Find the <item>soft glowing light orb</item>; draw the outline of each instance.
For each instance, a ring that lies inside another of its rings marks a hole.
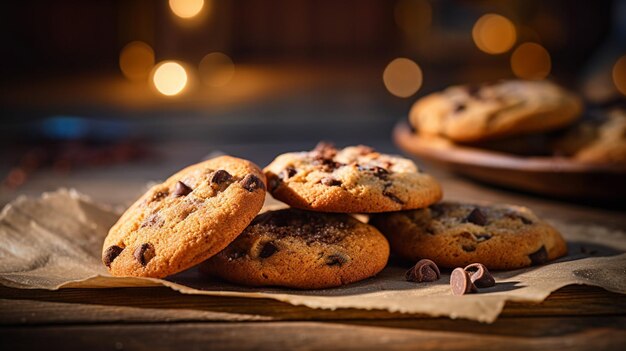
[[[199,64],[199,74],[204,84],[214,87],[220,87],[229,83],[232,79],[235,71],[235,67],[232,60],[225,54],[218,52],[206,54]]]
[[[477,20],[472,31],[472,37],[477,47],[482,51],[491,54],[500,54],[509,51],[515,43],[517,39],[516,29],[513,23],[507,18],[503,16],[495,14],[485,14]]]
[[[390,93],[396,96],[405,98],[414,94],[418,91],[422,84],[423,77],[422,72],[418,64],[411,60],[406,58],[396,58],[388,64],[383,73],[383,81],[385,86]]]
[[[169,5],[171,10],[176,16],[187,19],[198,15],[204,6],[204,0],[169,0]]]
[[[549,54],[545,48],[538,44],[530,42],[522,44],[515,49],[510,60],[512,70],[515,75],[520,78],[537,80],[542,79],[547,77],[551,70],[551,59]]]
[[[618,91],[626,96],[626,55],[625,55],[618,59],[613,68],[612,73],[613,81]]]
[[[179,63],[172,61],[164,61],[166,62],[159,63],[154,70],[152,80],[155,87],[161,94],[168,96],[173,96],[179,94],[185,87],[187,85],[188,79],[187,73],[184,67]]]
[[[155,62],[154,53],[153,49],[146,43],[139,41],[134,41],[129,43],[121,50],[119,58],[119,65],[122,72],[127,79],[134,81],[146,80],[149,76]]]

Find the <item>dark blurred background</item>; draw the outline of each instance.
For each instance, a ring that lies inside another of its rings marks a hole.
[[[475,83],[503,78],[552,79],[582,94],[590,106],[611,103],[626,96],[626,1],[572,1],[354,0],[108,0],[96,1],[64,0],[56,1],[15,1],[4,3],[0,16],[0,114],[0,159],[1,203],[23,193],[35,193],[68,185],[112,202],[149,179],[159,179],[179,168],[218,151],[249,158],[263,166],[279,152],[310,148],[320,139],[332,140],[341,145],[361,143],[396,152],[389,135],[394,124],[405,117],[416,98],[452,84]]]

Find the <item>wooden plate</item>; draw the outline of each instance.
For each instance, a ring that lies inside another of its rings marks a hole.
[[[454,172],[479,180],[496,185],[555,197],[603,200],[626,200],[626,166],[610,164],[592,164],[577,162],[569,159],[556,157],[528,157],[464,146],[456,145],[444,139],[430,139],[419,136],[412,132],[407,122],[401,121],[394,127],[393,138],[398,147],[415,157],[432,162]]]

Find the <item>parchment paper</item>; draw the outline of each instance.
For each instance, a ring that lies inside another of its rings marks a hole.
[[[404,272],[408,267],[392,263],[376,277],[340,288],[311,291],[270,288],[247,288],[211,280],[201,275],[194,268],[163,280],[146,278],[123,278],[110,276],[100,260],[101,247],[108,230],[120,214],[105,206],[97,204],[75,191],[62,189],[34,199],[19,198],[5,207],[0,215],[0,283],[12,288],[35,289],[132,287],[166,286],[182,293],[257,298],[268,298],[313,308],[335,309],[342,308],[381,309],[395,312],[412,313],[470,319],[485,322],[494,322],[507,301],[541,302],[553,291],[570,284],[583,284],[599,286],[614,292],[626,294],[626,233],[601,227],[552,222],[563,234],[568,242],[570,254],[562,259],[543,266],[520,270],[494,273],[497,283],[495,287],[481,290],[479,294],[452,296],[449,289],[449,272],[445,272],[438,282],[418,284],[404,281]]]

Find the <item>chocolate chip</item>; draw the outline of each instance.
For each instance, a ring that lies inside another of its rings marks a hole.
[[[272,242],[268,242],[263,245],[259,254],[260,259],[261,258],[267,258],[271,256],[278,251],[278,249]]]
[[[548,254],[546,249],[543,245],[542,247],[533,253],[529,254],[528,256],[531,261],[532,266],[533,265],[540,265],[547,262],[548,260]]]
[[[382,167],[376,166],[369,167],[365,166],[357,165],[357,169],[360,171],[365,172],[369,172],[373,173],[373,175],[380,179],[385,180],[387,179],[390,172],[386,169]]]
[[[146,266],[146,265],[150,260],[156,256],[156,254],[154,246],[150,243],[144,243],[135,249],[134,254],[133,254],[135,258],[142,266]]]
[[[283,180],[289,179],[290,178],[297,174],[297,170],[294,167],[288,166],[279,174],[279,178]]]
[[[465,221],[481,226],[483,226],[487,224],[487,219],[484,213],[478,208],[474,208],[465,219]]]
[[[452,272],[450,278],[450,285],[453,295],[462,295],[474,292],[476,291],[476,287],[472,282],[468,273],[462,268],[455,268]]]
[[[514,213],[506,213],[504,216],[504,217],[515,220],[519,220],[524,224],[529,225],[534,223],[533,221],[529,219],[524,216]]]
[[[466,108],[467,107],[465,103],[457,103],[454,108],[454,112],[457,113],[464,111]]]
[[[255,191],[257,189],[265,189],[265,186],[263,182],[256,176],[252,174],[247,174],[241,182],[242,187],[248,191],[251,192]]]
[[[436,264],[432,261],[427,259],[423,259],[419,261],[418,260],[417,264],[407,271],[404,278],[408,281],[417,282],[432,282],[440,279],[441,274],[439,269]]]
[[[316,158],[327,159],[331,159],[336,155],[337,151],[333,144],[329,142],[321,141],[316,146],[311,152],[312,156]]]
[[[325,262],[327,266],[343,266],[348,260],[345,256],[338,254],[331,254],[333,255],[329,255],[326,259]]]
[[[340,167],[345,166],[345,164],[333,161],[332,159],[324,158],[319,158],[312,161],[312,165],[319,167],[321,171],[326,172],[331,172]]]
[[[218,184],[222,184],[228,181],[232,178],[231,174],[225,170],[220,169],[215,172],[211,177],[210,181],[213,183]]]
[[[473,245],[462,245],[462,249],[466,252],[472,252],[476,250],[476,247]]]
[[[123,250],[123,248],[119,246],[114,245],[109,247],[108,247],[103,254],[102,259],[103,263],[108,267],[110,267],[111,263],[115,260],[115,258],[119,256]]]
[[[185,196],[192,192],[192,189],[181,181],[178,181],[175,186],[175,188],[172,194],[177,197],[184,196]]]
[[[471,281],[476,287],[481,288],[486,288],[495,286],[495,280],[488,270],[483,264],[479,263],[474,263],[465,267],[464,269],[470,276]]]
[[[343,183],[339,180],[335,179],[331,177],[325,177],[320,180],[320,181],[323,185],[330,186],[339,186]]]
[[[523,216],[519,216],[520,219],[524,224],[529,225],[533,224],[534,222],[531,220]]]
[[[394,194],[390,192],[385,189],[384,191],[383,189],[383,195],[387,197],[393,201],[399,204],[404,204],[404,201],[399,198]],[[391,185],[389,184],[384,187],[387,188]]]

